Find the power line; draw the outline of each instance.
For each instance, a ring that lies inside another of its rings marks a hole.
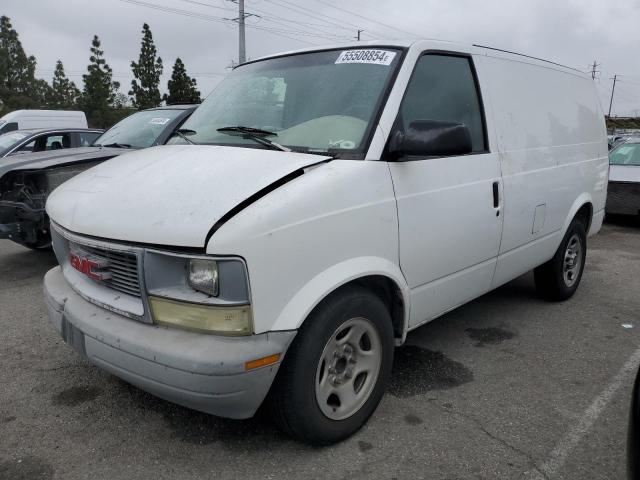
[[[215,17],[185,10],[168,7],[155,4],[147,2],[140,0],[118,0],[118,1],[148,8],[169,13],[185,16],[193,18],[198,18],[203,20],[215,22],[220,23],[226,23],[228,22],[225,18],[221,17]]]
[[[335,33],[325,32],[327,31],[318,30],[318,32],[322,32],[324,34],[324,38],[330,39],[341,40],[346,40],[350,39],[349,37],[336,35]],[[274,19],[268,18],[262,15],[254,15],[259,20],[263,20],[285,26],[286,28],[292,28],[279,19]],[[303,30],[291,30],[294,31],[299,32],[299,34],[303,34],[307,33]],[[295,21],[291,20],[291,22],[296,23]]]
[[[632,103],[636,103],[640,102],[640,96],[635,92],[631,92],[622,87],[625,86],[620,84],[620,80],[618,80],[618,84],[616,86],[616,98],[620,97],[627,102]],[[625,80],[626,83],[626,77]]]
[[[376,20],[365,16],[347,9],[334,5],[329,2],[325,0],[315,0],[320,3],[331,7],[338,10],[363,19],[365,20],[382,26],[399,32],[408,35],[420,37],[418,34],[405,30],[396,27]]]
[[[337,24],[335,25],[322,24],[306,22],[294,19],[286,18],[281,16],[277,17],[271,15],[266,13],[265,11],[254,8],[251,9],[258,12],[263,14],[259,15],[259,17],[269,21],[293,23],[293,24],[314,27],[318,29],[321,28],[332,28],[339,29],[345,31],[351,31],[351,28],[342,26]],[[334,32],[328,32],[325,30],[319,30],[325,33],[334,34]]]
[[[243,18],[255,17],[283,25],[290,29],[288,30],[281,29],[278,33],[285,33],[296,34],[306,36],[315,36],[319,38],[335,39],[347,39],[347,37],[340,37],[334,33],[323,31],[315,34],[307,31],[296,29],[292,30],[291,27],[281,22],[280,20],[284,20],[297,25],[301,23],[298,21],[275,17],[268,14],[259,15],[254,13],[245,13]],[[215,9],[227,11],[236,11],[233,9],[225,8],[193,0],[177,0],[188,3]],[[234,18],[217,17],[217,18],[231,22],[239,22],[240,17]],[[248,28],[254,28],[262,30],[269,27],[259,27],[254,25],[246,24],[244,25]],[[252,11],[256,11],[262,13],[262,10],[251,8]],[[234,3],[238,3],[239,0],[228,0]],[[189,12],[197,15],[199,14],[195,12]],[[275,29],[272,31],[279,31]]]
[[[631,84],[636,86],[640,86],[640,80],[634,80],[627,78],[626,74],[625,77],[625,83]]]
[[[236,9],[230,8],[222,7],[209,4],[210,3],[205,3],[194,0],[177,0],[182,2],[196,5],[203,6],[210,8],[234,12],[235,10]]]
[[[175,8],[162,6],[142,1],[143,0],[118,0],[118,1],[156,10],[202,20],[225,24],[231,24],[230,20],[223,17],[215,17],[213,16]],[[293,31],[279,30],[252,25],[253,26],[247,25],[248,27],[268,32],[274,35],[280,36],[288,39],[315,46],[317,46],[317,44],[286,35],[288,33],[300,35],[300,33]],[[309,36],[314,34],[305,34]]]
[[[360,26],[335,17],[330,16],[307,8],[303,8],[287,0],[264,0],[268,2],[286,9],[292,9],[297,12],[316,19],[331,25],[343,27],[345,25],[349,25],[355,28],[360,28]],[[369,30],[370,32],[377,34],[371,30]],[[327,21],[325,18],[331,19]],[[384,35],[380,35],[378,36],[384,37]]]
[[[298,25],[303,25],[307,26],[325,28],[330,26],[326,24],[322,24],[306,22],[296,19],[292,19],[281,16],[275,16],[264,10],[259,9],[252,6],[251,11],[261,13],[253,16],[276,23],[285,24],[282,22],[291,23]],[[178,0],[216,9],[221,9],[231,11],[235,11],[232,9],[227,9],[207,3],[198,2],[194,0]],[[335,24],[330,27],[347,31],[351,31],[351,29],[347,27],[337,24]],[[322,33],[326,33],[330,35],[334,35],[334,32],[321,31]]]

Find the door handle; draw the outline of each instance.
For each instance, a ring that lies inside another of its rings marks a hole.
[[[498,208],[500,204],[499,191],[499,184],[497,181],[493,182],[493,206],[494,208]]]

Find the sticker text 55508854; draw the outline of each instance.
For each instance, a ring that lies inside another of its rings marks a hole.
[[[364,50],[347,50],[341,52],[335,62],[335,64],[354,63],[376,64],[383,65],[390,65],[396,54],[396,52],[383,50],[368,49]]]

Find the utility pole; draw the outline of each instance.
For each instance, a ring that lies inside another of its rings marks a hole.
[[[245,24],[244,0],[238,0],[239,12],[238,23],[239,21],[239,63],[241,64],[246,62]]]
[[[361,33],[365,30],[359,29],[357,31],[357,36],[354,38],[356,38],[358,42],[359,41],[361,40]]]
[[[228,0],[234,3],[238,4],[238,18],[224,18],[227,20],[238,22],[239,28],[239,40],[238,47],[239,45],[238,56],[238,63],[241,64],[246,62],[246,50],[245,27],[245,19],[250,16],[259,16],[254,14],[249,13],[245,13],[244,4],[244,0]]]
[[[599,74],[599,71],[597,69],[598,66],[601,66],[594,60],[591,71],[592,78],[594,81],[598,72]]]
[[[618,75],[614,75],[613,80],[613,84],[610,102],[608,117],[611,118],[611,112],[613,99],[614,97],[615,87]]]

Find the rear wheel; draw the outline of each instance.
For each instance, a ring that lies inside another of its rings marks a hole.
[[[550,300],[559,301],[565,300],[571,297],[577,289],[583,273],[586,257],[586,238],[585,227],[580,220],[574,219],[570,225],[560,245],[553,258],[549,261],[535,269],[534,273],[536,288],[541,295]]]
[[[367,420],[374,411],[382,398],[391,370],[393,359],[393,333],[390,314],[385,304],[376,296],[367,290],[359,287],[346,287],[322,302],[306,320],[288,351],[271,393],[270,404],[273,417],[280,428],[292,436],[311,444],[330,444],[346,438],[356,432]]]

